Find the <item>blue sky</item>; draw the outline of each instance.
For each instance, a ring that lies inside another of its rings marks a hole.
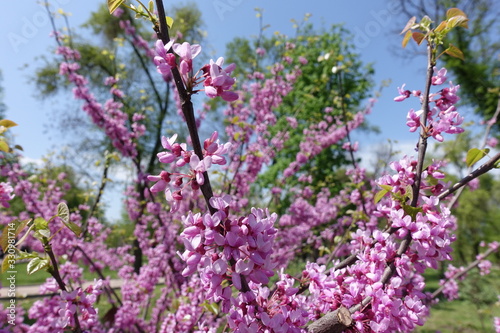
[[[380,127],[382,134],[357,137],[365,151],[370,150],[373,144],[385,142],[390,139],[405,143],[406,154],[412,154],[412,148],[417,139],[416,135],[408,132],[405,121],[408,108],[417,106],[406,103],[396,103],[392,100],[397,94],[396,87],[406,82],[408,89],[423,89],[425,60],[422,56],[410,61],[394,55],[390,48],[397,46],[402,38],[397,32],[397,23],[405,20],[400,18],[391,1],[372,1],[368,0],[346,1],[321,0],[307,1],[276,0],[272,1],[254,0],[197,0],[197,4],[202,12],[209,43],[218,56],[224,56],[225,44],[236,36],[249,37],[258,33],[258,22],[254,8],[264,8],[264,24],[270,24],[269,35],[277,31],[293,36],[292,19],[301,20],[306,12],[312,14],[310,21],[317,27],[326,27],[336,23],[344,23],[346,28],[353,32],[355,45],[365,63],[373,63],[376,72],[374,81],[377,85],[383,80],[391,79],[392,83],[383,92],[368,119],[371,124]],[[62,107],[55,101],[41,101],[36,99],[35,85],[28,81],[37,65],[37,57],[53,51],[55,43],[50,36],[51,28],[44,9],[36,0],[8,1],[3,4],[0,25],[1,37],[0,68],[3,75],[4,101],[8,108],[6,117],[20,124],[13,131],[16,142],[23,146],[27,158],[38,159],[60,146],[59,139],[54,129],[50,129],[52,108]],[[78,27],[102,1],[52,0],[53,8],[60,8],[73,14],[69,19],[72,27]],[[173,2],[164,1],[166,8]]]

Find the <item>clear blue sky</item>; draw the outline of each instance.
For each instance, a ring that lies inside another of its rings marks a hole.
[[[391,139],[409,143],[410,150],[404,153],[412,154],[411,148],[416,140],[416,134],[410,134],[404,124],[408,108],[414,106],[407,103],[396,103],[392,100],[397,94],[396,87],[406,82],[409,89],[422,89],[425,61],[422,57],[410,62],[394,55],[390,48],[398,44],[402,38],[396,31],[401,20],[391,4],[394,1],[375,1],[367,0],[345,1],[321,0],[305,1],[275,0],[271,1],[255,0],[198,0],[197,3],[202,12],[208,36],[208,41],[218,56],[224,56],[225,44],[236,36],[249,37],[258,33],[258,21],[255,15],[255,7],[264,8],[264,23],[271,25],[267,33],[279,32],[293,35],[291,19],[301,20],[306,12],[312,14],[311,20],[316,27],[327,27],[335,23],[344,23],[346,28],[352,31],[355,37],[354,41],[364,62],[373,63],[376,72],[375,79],[377,84],[386,79],[392,80],[390,86],[385,88],[369,119],[370,123],[380,127],[382,134],[359,137],[362,146]],[[51,28],[44,9],[36,0],[24,0],[3,2],[0,24],[2,50],[0,54],[0,68],[3,74],[4,100],[8,108],[6,117],[20,124],[12,132],[16,135],[15,142],[23,146],[27,158],[38,159],[57,147],[59,138],[55,130],[46,130],[51,124],[51,109],[61,107],[58,102],[50,101],[43,102],[36,99],[35,87],[29,79],[37,65],[37,57],[53,51],[55,42],[49,35]],[[83,23],[103,0],[92,0],[83,1],[71,0],[52,0],[53,8],[61,8],[71,13],[70,22],[72,27],[76,27]],[[164,1],[166,8],[175,2]],[[68,94],[65,104],[72,97]]]

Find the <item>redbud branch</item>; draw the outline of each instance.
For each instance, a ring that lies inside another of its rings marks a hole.
[[[172,67],[171,70],[178,92],[184,117],[186,121],[195,153],[201,161],[204,158],[196,124],[196,120],[194,114],[193,106],[190,95],[186,89],[179,71],[177,67]],[[162,0],[156,0],[156,4],[159,18],[159,28],[157,31],[158,38],[166,45],[170,40],[164,7]],[[211,206],[209,200],[213,197],[213,193],[208,174],[205,170],[203,174],[204,178],[204,183],[199,186],[206,202],[210,213],[214,214],[218,211]],[[242,292],[250,291],[248,283],[243,275],[241,278]],[[233,257],[229,263],[234,266],[236,262]],[[172,52],[171,48],[168,52]]]
[[[446,197],[461,188],[469,182],[492,169],[497,167],[497,163],[500,159],[500,153],[497,153],[496,155],[486,162],[455,184],[437,196],[440,200]]]
[[[82,225],[82,236],[80,237],[84,238],[87,233],[88,229],[88,222],[91,217],[93,217],[101,198],[107,183],[108,178],[107,177],[110,164],[109,163],[109,159],[106,155],[106,160],[103,172],[101,179],[101,183],[99,188],[98,191],[96,199],[95,199],[88,216]]]
[[[428,136],[426,128],[427,124],[427,118],[429,111],[429,99],[430,89],[432,82],[432,76],[434,71],[435,61],[433,58],[433,51],[434,45],[430,42],[428,42],[427,47],[428,64],[427,65],[427,73],[425,90],[423,94],[422,108],[423,110],[420,121],[422,125],[421,128],[418,146],[418,160],[415,175],[415,181],[412,187],[412,197],[411,206],[416,208],[418,201],[421,184],[421,179],[427,146],[427,140]]]
[[[53,252],[50,244],[48,241],[44,241],[44,249],[51,261],[52,265],[48,271],[52,275],[56,281],[58,285],[61,290],[67,292],[66,286],[60,275],[58,267],[57,261]],[[72,331],[76,333],[81,333],[82,331],[79,321],[78,316],[76,311],[73,316],[75,323],[75,329]]]
[[[442,293],[445,287],[445,286],[449,281],[458,279],[467,273],[474,268],[479,265],[479,263],[491,254],[496,252],[498,251],[498,247],[492,247],[482,254],[481,255],[481,259],[478,259],[472,262],[462,271],[457,272],[456,274],[446,280],[442,285],[431,294],[430,299],[431,300],[435,299],[438,296]]]
[[[201,161],[203,159],[203,153],[197,129],[193,106],[190,95],[186,89],[179,71],[177,67],[172,67],[171,70],[174,81],[177,88],[181,104],[182,111],[186,122],[191,139],[194,151]],[[165,45],[170,41],[164,8],[162,0],[156,0],[159,22],[159,30],[156,31],[158,37]],[[203,174],[204,178],[204,183],[200,185],[200,189],[204,197],[210,212],[212,215],[216,212],[215,208],[211,207],[209,200],[213,195],[208,174],[206,170]],[[172,49],[167,51],[171,53]]]
[[[89,261],[93,268],[97,273],[102,280],[105,281],[106,279],[101,270],[85,252],[80,246],[78,246],[74,249],[80,251],[86,259],[88,261]],[[113,295],[120,306],[122,305],[122,302],[120,298],[111,286],[106,286],[105,290],[108,295],[108,299],[112,304],[112,298],[111,296]]]

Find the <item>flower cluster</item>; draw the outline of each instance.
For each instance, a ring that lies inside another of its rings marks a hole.
[[[0,184],[0,204],[5,208],[9,208],[10,206],[9,201],[13,199],[15,195],[13,193],[13,188],[9,183],[3,182],[1,183]]]
[[[223,300],[223,311],[227,311],[231,303],[231,290],[229,286],[223,287],[223,281],[229,280],[236,289],[242,291],[248,291],[247,279],[255,284],[267,284],[270,277],[274,275],[273,270],[274,266],[270,256],[272,252],[273,242],[277,230],[273,227],[277,214],[271,214],[266,210],[252,208],[251,213],[246,216],[233,219],[229,218],[229,208],[230,196],[214,197],[210,199],[210,205],[218,211],[213,214],[194,214],[190,212],[183,219],[184,229],[180,236],[184,243],[186,250],[180,255],[187,265],[181,274],[187,276],[198,270],[202,280],[207,289],[206,297],[216,302]]]
[[[74,315],[78,312],[80,320],[88,327],[91,327],[93,323],[98,322],[97,311],[93,306],[97,299],[97,297],[101,292],[103,281],[99,280],[93,285],[91,285],[84,290],[82,288],[78,288],[71,292],[62,291],[61,296],[63,303],[61,306],[59,311],[60,319],[58,326],[62,328],[71,327],[75,327]]]
[[[137,156],[137,150],[135,140],[144,134],[144,126],[134,121],[130,124],[129,117],[126,113],[122,111],[124,104],[112,98],[108,99],[103,105],[97,101],[96,97],[90,90],[88,86],[88,80],[78,72],[80,65],[75,61],[79,59],[81,55],[77,51],[65,46],[60,46],[55,53],[62,55],[66,61],[60,63],[59,74],[65,76],[75,86],[73,90],[74,98],[84,101],[82,108],[90,117],[93,123],[104,130],[114,145],[124,156],[131,157]],[[115,86],[117,80],[105,79],[105,83],[111,85],[111,94],[116,97],[121,98],[125,95],[119,90]]]
[[[425,129],[427,136],[431,136],[441,143],[444,139],[441,133],[456,134],[461,133],[465,130],[460,126],[464,119],[456,110],[455,104],[460,100],[456,94],[460,86],[455,86],[450,82],[449,87],[444,88],[437,92],[429,94],[429,101],[435,104],[429,111],[427,117],[428,124]],[[412,133],[422,126],[421,121],[423,110],[416,111],[412,109],[408,112],[407,119],[407,126],[409,127]],[[396,101],[402,101],[412,96],[419,97],[422,102],[423,98],[420,91],[414,91],[404,90],[404,85],[398,89],[400,95],[393,99]],[[441,85],[445,83],[446,79],[446,69],[439,69],[433,68],[437,75],[432,77],[431,81],[433,85]]]
[[[166,198],[171,204],[171,210],[176,211],[180,202],[183,198],[182,192],[188,185],[193,190],[198,190],[200,186],[204,184],[205,180],[203,174],[214,164],[223,165],[227,163],[226,159],[223,155],[227,153],[231,146],[231,143],[220,144],[218,138],[218,133],[215,131],[210,137],[204,141],[203,158],[201,159],[192,150],[188,150],[186,143],[176,143],[177,133],[170,138],[162,137],[162,145],[166,151],[157,154],[158,158],[161,163],[169,164],[173,163],[175,167],[189,166],[190,170],[188,174],[173,172],[161,171],[159,175],[149,175],[147,180],[156,182],[151,188],[152,193],[164,191]],[[184,184],[184,179],[188,180]]]
[[[202,81],[206,95],[211,98],[219,96],[226,101],[230,102],[237,100],[239,96],[236,92],[230,90],[236,81],[230,75],[235,68],[235,64],[231,64],[225,68],[222,68],[224,62],[224,58],[220,57],[216,61],[210,60],[210,63],[205,65],[193,76],[193,60],[201,51],[201,46],[197,44],[192,45],[186,42],[181,44],[175,43],[173,39],[165,45],[160,39],[156,42],[154,62],[157,67],[158,72],[167,80],[171,77],[170,69],[177,66],[186,86],[190,91]],[[170,52],[170,48],[179,56],[180,60],[178,65],[174,54]],[[200,71],[203,73],[200,77],[197,76]]]

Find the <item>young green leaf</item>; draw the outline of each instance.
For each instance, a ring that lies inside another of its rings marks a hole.
[[[59,216],[65,223],[69,222],[69,210],[67,205],[63,202],[62,202],[58,204],[58,211],[57,216]]]
[[[389,191],[385,190],[387,189],[383,189],[378,192],[377,193],[374,198],[374,202],[375,204],[379,202]]]
[[[1,140],[0,141],[0,150],[5,152],[9,152],[10,150],[9,146],[8,145],[5,141]]]
[[[48,223],[45,219],[41,217],[37,217],[34,221],[34,226],[36,230],[41,230],[48,229]]]
[[[408,42],[412,36],[412,34],[411,30],[408,30],[405,35],[402,41],[402,47],[405,48]]]
[[[28,263],[27,267],[27,271],[28,275],[30,275],[40,270],[47,268],[49,265],[49,260],[47,259],[43,259],[39,257],[35,258],[34,258]]]
[[[440,32],[444,30],[447,26],[447,21],[443,21],[434,29],[436,32]]]
[[[447,22],[447,28],[452,29],[450,28],[454,28],[458,26],[465,28],[468,28],[468,18],[464,16],[457,16],[450,18]]]
[[[82,231],[80,226],[71,221],[65,222],[63,220],[64,225],[69,229],[78,237],[80,236]]]
[[[450,43],[448,48],[444,51],[445,53],[451,56],[459,59],[464,60],[464,56],[462,51],[461,50]]]
[[[215,315],[218,315],[219,311],[219,308],[217,303],[207,301],[206,299],[201,305],[203,307],[208,311]]]
[[[407,215],[411,216],[413,221],[415,221],[418,212],[422,212],[423,211],[421,207],[414,207],[410,205],[405,205],[403,204],[402,206],[404,211]]]
[[[114,14],[113,13],[121,4],[125,2],[125,0],[108,0],[107,3],[110,14]]]
[[[457,8],[451,8],[447,10],[446,17],[448,20],[453,17],[460,16],[462,16],[467,17],[467,16],[464,12]]]
[[[36,226],[35,225],[34,223],[30,225],[29,228],[23,236],[16,244],[16,246],[20,245],[27,237],[32,229]],[[29,221],[31,221],[30,219]]]
[[[489,153],[489,149],[487,148],[481,150],[477,148],[473,148],[468,151],[468,152],[466,156],[466,165],[469,167],[473,165],[480,160]]]
[[[174,21],[174,19],[172,17],[166,16],[166,21],[169,28],[172,28]]]
[[[388,191],[392,191],[393,187],[389,185],[382,184],[378,186],[380,186],[380,187]]]

